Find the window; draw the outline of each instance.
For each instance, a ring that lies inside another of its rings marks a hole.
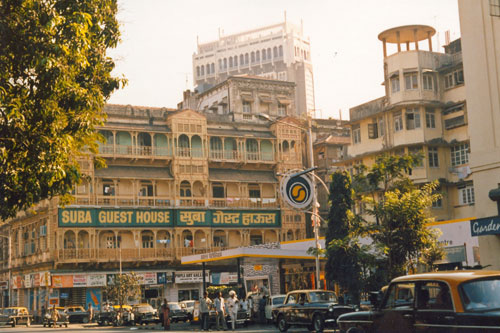
[[[451,88],[455,86],[460,85],[464,83],[464,80],[463,69],[459,69],[455,71],[447,74],[446,74],[444,78],[445,82],[445,87],[446,89]]]
[[[251,235],[250,238],[250,245],[259,245],[263,243],[262,239],[262,235]]]
[[[191,197],[191,186],[189,182],[187,181],[182,181],[180,185],[180,196],[183,197]]]
[[[105,183],[104,185],[103,183],[103,195],[108,196],[114,196],[115,194],[115,189],[113,184],[109,183]]]
[[[212,189],[213,193],[212,194],[213,198],[223,198],[225,197],[224,192],[224,187],[222,183],[215,183],[212,185]]]
[[[475,203],[475,198],[473,185],[467,185],[466,187],[462,188],[459,189],[459,205],[471,205]]]
[[[421,127],[420,118],[420,113],[418,108],[414,108],[410,109],[406,109],[406,129],[409,130],[415,129]]]
[[[200,75],[200,68],[198,65],[196,68],[197,77],[201,76]]]
[[[276,58],[278,57],[278,50],[276,46],[273,48],[273,57]]]
[[[233,62],[235,67],[239,66],[238,65],[238,56],[234,56],[234,61]]]
[[[489,0],[490,8],[490,16],[495,16],[500,17],[500,0]]]
[[[417,309],[422,309],[453,310],[453,306],[448,286],[445,284],[432,281],[426,281],[419,284],[417,292]]]
[[[433,75],[431,74],[423,74],[422,79],[423,77],[423,89],[426,90],[433,90]]]
[[[204,67],[202,64],[201,69],[201,76],[204,76]]]
[[[245,64],[247,65],[249,62],[249,55],[247,52],[245,55]]]
[[[398,309],[396,308],[413,309],[414,305],[415,283],[410,282],[406,283],[391,284],[388,293],[385,304],[381,307],[384,309]]]
[[[428,147],[428,151],[429,167],[439,167],[438,152],[438,148],[436,147]]]
[[[435,111],[432,109],[426,109],[425,113],[426,119],[426,128],[435,128]]]
[[[231,57],[229,57],[229,67],[232,68],[233,66],[233,58]]]
[[[249,184],[248,189],[249,187],[249,198],[261,198],[260,188],[258,184]]]
[[[438,199],[432,203],[432,207],[433,209],[437,209],[442,208],[442,198],[440,198]]]
[[[378,129],[378,125],[377,120],[378,119],[374,118],[371,123],[368,124],[368,136],[370,139],[374,139],[378,138],[378,133],[379,135]]]
[[[287,113],[287,106],[284,104],[279,103],[278,106],[278,115],[281,116],[285,116]]]
[[[414,147],[409,147],[408,150],[409,154],[412,155],[421,155],[421,157],[423,157],[422,151],[422,147],[420,146],[416,146]],[[423,167],[423,163],[422,158],[417,165],[415,165],[416,168],[421,167]]]
[[[224,58],[223,61],[223,69],[227,69],[227,58]]]
[[[462,115],[457,117],[446,119],[444,121],[444,125],[447,130],[451,129],[465,125],[465,117],[466,116]]]
[[[451,147],[451,160],[452,166],[456,166],[466,164],[468,163],[469,155],[469,144],[467,143],[463,143]]]
[[[445,88],[449,88],[453,86],[453,74],[448,74],[444,76],[445,84]]]
[[[142,235],[142,248],[153,248],[153,236],[151,235]]]
[[[385,134],[385,123],[383,118],[379,118],[378,121],[378,125],[379,137],[383,137]]]
[[[453,73],[454,76],[455,84],[456,85],[463,84],[464,82],[463,70],[458,70]]]
[[[361,142],[360,126],[359,124],[357,125],[353,125],[352,127],[352,131],[353,143],[356,144]]]
[[[210,67],[208,63],[206,66],[206,72],[208,76],[210,73]]]
[[[42,225],[40,226],[40,230],[39,232],[40,236],[46,236],[47,231],[47,227],[46,225]]]
[[[267,59],[266,51],[264,48],[262,51],[262,59],[263,61]]]
[[[256,62],[260,62],[260,52],[258,49],[256,52]]]
[[[396,77],[392,77],[390,81],[391,81],[392,94],[400,91],[400,81],[399,76],[394,76]]]
[[[242,53],[240,56],[240,66],[244,65],[244,56]]]
[[[251,59],[251,63],[255,63],[255,53],[253,50],[251,53],[251,57],[250,55]]]
[[[395,132],[397,132],[403,130],[403,126],[402,117],[401,111],[400,111],[393,114],[394,124],[394,128]]]
[[[243,113],[251,113],[251,106],[250,102],[244,101],[243,104]]]
[[[279,57],[283,57],[283,48],[281,44],[279,47]]]
[[[418,89],[418,86],[417,73],[408,73],[404,75],[405,81],[405,89],[407,90],[411,90]]]
[[[211,73],[215,73],[215,65],[213,62],[211,65]]]

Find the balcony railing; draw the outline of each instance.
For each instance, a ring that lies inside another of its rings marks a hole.
[[[179,157],[186,157],[199,158],[203,158],[204,156],[203,149],[201,148],[191,148],[177,147],[176,150],[176,156]]]
[[[115,156],[137,157],[137,158],[144,157],[148,158],[153,157],[159,158],[172,157],[172,149],[168,147],[137,146],[127,145],[121,145],[103,144],[99,146],[99,153],[104,156]]]

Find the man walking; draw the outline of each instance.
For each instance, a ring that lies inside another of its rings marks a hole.
[[[231,323],[233,332],[235,330],[237,315],[239,305],[238,300],[236,297],[236,292],[232,289],[229,293],[230,297],[228,300],[228,311],[231,318]]]
[[[225,304],[224,299],[222,296],[222,292],[219,292],[218,296],[215,300],[216,316],[216,326],[217,330],[221,330],[223,328],[224,331],[227,331],[227,326],[225,318]],[[222,325],[219,323],[222,322]]]
[[[205,291],[200,301],[200,307],[201,319],[200,321],[201,329],[205,331],[209,330],[208,324],[209,326],[209,307],[212,302],[210,298],[208,297],[208,293]]]

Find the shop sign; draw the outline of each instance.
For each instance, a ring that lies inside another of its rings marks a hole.
[[[175,283],[199,283],[203,282],[203,277],[201,269],[200,271],[176,271],[175,274]],[[206,272],[205,278],[206,282],[210,282],[210,277],[209,272],[208,270],[204,271]]]
[[[40,285],[40,273],[34,273],[36,274],[31,274],[32,284],[35,287],[39,287]]]
[[[166,273],[164,272],[160,272],[158,273],[157,274],[157,283],[160,284],[165,284],[167,283],[166,278]]]
[[[471,235],[476,236],[491,235],[500,234],[500,216],[494,216],[492,217],[483,218],[479,219],[471,220],[470,224],[471,228]]]
[[[24,277],[24,287],[27,288],[31,288],[31,278],[30,274],[26,274]]]
[[[110,286],[115,284],[116,276],[116,274],[107,274],[106,277],[106,285]]]
[[[293,208],[298,209],[304,209],[308,207],[311,203],[313,198],[313,193],[314,189],[313,184],[309,176],[305,175],[294,176],[295,173],[284,176],[280,182],[280,186],[281,196],[287,204]]]
[[[60,296],[61,299],[68,299],[69,298],[69,294],[67,293],[61,293]]]
[[[0,281],[0,290],[4,290],[8,289],[9,281]]]
[[[157,274],[153,272],[149,272],[145,273],[138,273],[137,275],[139,282],[139,284],[144,285],[158,284],[157,283]]]
[[[73,278],[73,287],[86,287],[87,285],[87,275],[74,275]]]
[[[212,273],[211,276],[211,282],[212,284],[221,285],[233,284],[238,282],[238,277],[237,273],[234,273],[222,272],[220,273]]]
[[[50,272],[43,272],[41,273],[40,274],[40,287],[46,287],[51,286],[51,276]]]
[[[23,287],[22,277],[20,276],[14,276],[12,279],[12,288],[14,289],[18,289]]]
[[[90,287],[106,286],[106,274],[91,274],[87,276],[87,286]]]
[[[69,288],[73,287],[73,275],[53,275],[52,278],[52,286],[55,288]]]
[[[101,309],[101,305],[102,293],[100,289],[96,288],[87,288],[86,293],[86,304],[91,304],[93,308],[100,312]],[[105,280],[105,274],[104,276],[104,282]]]
[[[152,209],[148,210],[132,209],[108,209],[86,208],[59,208],[58,215],[58,221],[59,227],[105,227],[109,228],[120,227],[160,227],[173,226],[172,219],[172,211],[164,209]]]
[[[55,305],[58,306],[59,304],[59,296],[60,294],[58,289],[51,289],[49,293],[49,305],[51,306]]]
[[[219,227],[238,227],[251,228],[274,227],[280,227],[280,215],[278,210],[268,211],[244,211],[222,210],[176,210],[175,226]]]

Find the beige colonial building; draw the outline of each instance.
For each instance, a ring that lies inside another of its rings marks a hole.
[[[351,144],[348,148],[347,156],[340,164],[353,172],[355,166],[362,163],[368,166],[373,164],[376,157],[383,153],[396,154],[421,153],[424,157],[423,162],[412,170],[410,177],[418,184],[439,180],[442,199],[434,203],[431,213],[436,217],[437,225],[447,225],[453,222],[460,223],[460,228],[465,230],[444,233],[441,239],[451,253],[461,252],[460,264],[475,265],[479,260],[477,254],[477,241],[469,237],[464,238],[456,236],[467,231],[469,221],[474,215],[475,196],[474,185],[469,164],[469,135],[468,126],[469,120],[466,99],[460,39],[446,45],[444,53],[433,51],[431,37],[436,33],[432,27],[420,25],[413,25],[393,28],[380,33],[378,37],[382,44],[384,59],[384,73],[383,79],[386,95],[350,109]],[[358,205],[358,211],[363,209]]]
[[[481,258],[481,265],[491,265],[490,269],[500,269],[500,241],[498,229],[500,222],[499,213],[500,205],[489,198],[489,191],[500,188],[500,38],[500,0],[484,0],[474,1],[458,0],[462,39],[465,76],[467,80],[466,91],[468,109],[471,115],[468,126],[471,140],[471,159],[470,164],[475,191],[476,200],[474,214],[479,220],[472,226],[478,234]],[[480,225],[490,225],[498,227],[481,232],[475,229]],[[498,201],[498,192],[496,197]]]
[[[165,297],[172,301],[199,298],[201,283],[200,267],[180,267],[181,256],[265,243],[297,240],[305,237],[305,214],[285,208],[279,194],[279,174],[292,169],[303,169],[305,160],[305,134],[296,126],[303,126],[302,121],[287,115],[295,113],[295,87],[293,83],[274,80],[234,77],[200,94],[187,93],[179,109],[157,108],[106,104],[107,123],[98,130],[105,140],[99,147],[99,156],[105,160],[107,167],[97,169],[90,160],[81,161],[82,182],[74,187],[74,203],[65,207],[58,206],[58,199],[43,202],[32,212],[23,214],[1,227],[0,234],[12,236],[12,266],[9,270],[7,241],[3,241],[1,280],[7,297],[8,281],[10,275],[12,298],[10,304],[28,306],[31,311],[39,311],[44,304],[87,304],[96,300],[104,300],[103,288],[119,270],[138,272],[143,285],[142,299],[156,305],[156,300]],[[257,116],[263,113],[273,118],[280,117],[278,121],[263,120]]]

